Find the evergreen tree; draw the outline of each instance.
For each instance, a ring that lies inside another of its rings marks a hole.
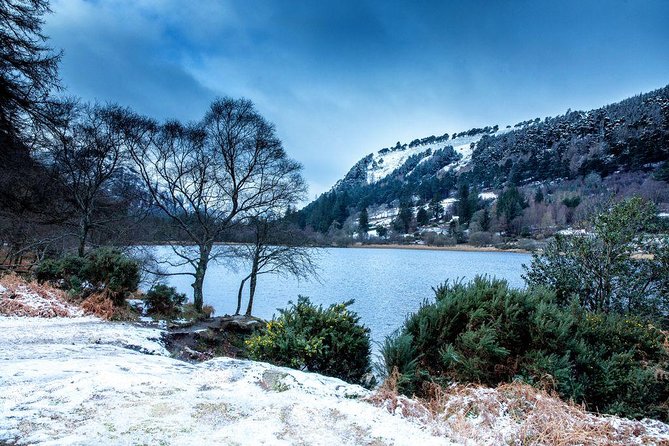
[[[395,228],[399,231],[404,233],[408,233],[410,229],[413,216],[413,212],[411,208],[409,203],[404,201],[400,205],[399,213],[395,221]]]
[[[511,222],[522,214],[524,209],[529,205],[516,186],[512,185],[503,192],[498,198],[497,205],[496,214],[498,218],[501,216],[505,219],[507,229],[507,232],[512,232],[512,227]]]
[[[336,199],[334,207],[334,219],[340,226],[344,224],[349,215],[348,208],[348,196],[346,192],[336,195]]]
[[[358,221],[358,226],[361,236],[366,236],[367,233],[369,229],[369,218],[367,209],[366,207],[361,210]]]
[[[418,224],[423,226],[428,224],[429,222],[429,215],[425,208],[421,207],[418,211],[417,216],[417,222]]]
[[[435,220],[439,221],[442,217],[444,212],[444,209],[441,203],[435,195],[430,202],[429,207],[431,212],[435,219]]]
[[[472,216],[477,209],[478,205],[478,194],[474,191],[472,191],[467,183],[462,183],[458,191],[458,203],[457,207],[459,219],[459,223],[462,225],[467,225],[470,221]]]
[[[541,189],[542,188],[538,188],[535,193],[534,200],[537,203],[542,203],[544,200],[544,195]]]
[[[479,223],[480,226],[482,231],[488,232],[490,229],[491,222],[490,213],[488,207],[485,207],[481,216]]]

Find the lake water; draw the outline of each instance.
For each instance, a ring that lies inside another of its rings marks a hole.
[[[470,279],[479,273],[506,279],[512,286],[524,287],[522,265],[530,263],[531,255],[505,252],[473,252],[396,249],[329,248],[319,250],[319,273],[321,280],[308,282],[271,275],[260,276],[254,302],[253,315],[270,320],[277,308],[284,308],[290,300],[296,301],[299,295],[309,296],[313,303],[327,305],[352,299],[356,300],[351,308],[361,316],[361,320],[371,331],[372,340],[378,342],[401,326],[406,316],[417,310],[424,299],[434,299],[432,288],[446,281],[461,278]],[[207,272],[204,289],[205,303],[214,306],[217,315],[231,314],[235,311],[237,292],[240,281],[247,273],[246,271],[231,272],[223,265],[211,264]],[[173,276],[167,281],[181,292],[192,297],[192,276]],[[246,309],[246,294],[241,311]]]

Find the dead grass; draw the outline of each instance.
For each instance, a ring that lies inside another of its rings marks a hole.
[[[114,317],[115,309],[113,302],[104,292],[99,292],[92,294],[81,303],[81,306],[85,313],[97,316],[105,320],[110,320]]]
[[[391,413],[416,420],[435,433],[467,444],[497,445],[502,444],[525,445],[554,445],[558,446],[577,445],[592,446],[615,445],[656,445],[669,446],[669,426],[662,423],[648,420],[643,422],[589,413],[579,406],[565,402],[547,392],[522,383],[503,384],[495,389],[478,386],[455,385],[445,388],[431,383],[425,390],[427,397],[423,399],[412,399],[399,395],[395,389],[399,376],[395,371],[369,400],[374,405],[385,408]]]
[[[0,315],[9,316],[34,317],[67,317],[82,316],[80,309],[68,302],[64,292],[46,284],[39,284],[35,282],[31,282],[16,274],[12,273],[0,277]]]

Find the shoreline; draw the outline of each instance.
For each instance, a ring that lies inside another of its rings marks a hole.
[[[447,246],[424,245],[408,244],[352,244],[344,247],[351,248],[362,249],[366,248],[373,249],[397,249],[420,250],[449,251],[474,252],[497,252],[523,254],[532,254],[532,252],[530,251],[518,248],[504,249],[488,246],[479,247],[465,244],[459,244]]]
[[[389,244],[366,244],[356,243],[348,245],[304,245],[308,247],[323,249],[334,248],[379,249],[396,249],[419,250],[449,251],[472,252],[494,252],[524,254],[532,254],[532,251],[519,248],[514,248],[504,249],[491,246],[475,246],[467,244],[461,244],[440,246],[432,245],[404,244],[393,243]],[[232,242],[214,242],[214,246],[230,246],[241,245],[244,243]],[[151,243],[136,245],[132,246],[171,246],[169,241],[164,243]],[[188,243],[176,244],[182,246],[190,246]]]

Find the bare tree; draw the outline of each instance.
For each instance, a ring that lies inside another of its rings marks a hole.
[[[305,187],[300,164],[288,158],[272,126],[255,109],[250,100],[225,98],[214,102],[201,122],[191,125],[170,122],[160,126],[147,119],[137,119],[131,137],[127,140],[138,170],[158,208],[162,210],[179,230],[183,238],[170,243],[171,248],[178,261],[169,263],[173,267],[190,267],[189,271],[177,271],[170,274],[188,274],[193,276],[193,298],[196,309],[201,311],[203,303],[203,284],[209,262],[224,255],[221,249],[214,249],[215,242],[220,241],[227,230],[251,216],[275,209],[283,209],[303,196]]]
[[[248,275],[242,279],[238,290],[236,315],[240,314],[243,290],[247,281],[249,281],[249,299],[245,315],[250,317],[253,308],[258,276],[265,274],[275,274],[303,279],[318,278],[316,262],[317,253],[316,248],[307,247],[299,244],[301,237],[293,227],[284,222],[264,216],[252,218],[246,229],[248,233],[246,243],[231,247],[233,255],[249,263],[251,267]]]
[[[51,143],[51,162],[55,173],[53,177],[60,182],[66,193],[76,219],[78,246],[78,255],[83,256],[91,231],[104,225],[117,218],[114,214],[120,214],[118,192],[126,188],[119,183],[124,183],[122,164],[124,152],[124,126],[126,122],[127,111],[117,106],[82,105],[72,104],[68,118],[63,126],[56,126]]]

